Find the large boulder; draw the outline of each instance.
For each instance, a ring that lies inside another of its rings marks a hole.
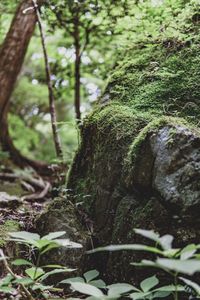
[[[200,93],[200,79],[199,72],[200,68],[199,47],[194,45],[191,47],[169,53],[167,49],[155,46],[132,49],[119,64],[113,73],[106,89],[98,104],[91,114],[85,118],[81,133],[81,143],[69,172],[67,188],[70,192],[70,200],[74,203],[82,203],[82,208],[87,216],[94,222],[93,238],[95,246],[116,243],[131,243],[139,241],[133,230],[135,228],[154,229],[162,234],[169,233],[176,236],[178,245],[193,241],[200,242],[200,219],[198,213],[200,206],[200,187],[199,183],[200,173],[200,135],[198,128]],[[142,256],[136,254],[112,253],[108,255],[100,254],[92,260],[93,266],[110,275],[111,279],[121,280],[140,277],[140,273],[129,266],[130,259],[137,260]],[[57,223],[68,217],[61,208],[57,218]]]

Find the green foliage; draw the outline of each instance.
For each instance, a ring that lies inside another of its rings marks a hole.
[[[177,289],[174,285],[165,286],[158,288],[155,287],[159,284],[159,281],[155,275],[154,276],[147,278],[141,282],[140,287],[141,288],[137,288],[131,284],[123,283],[118,283],[106,286],[100,288],[96,288],[90,283],[84,283],[74,280],[70,282],[70,278],[66,283],[70,283],[72,289],[80,293],[85,294],[91,296],[85,299],[97,299],[101,300],[108,299],[120,299],[125,296],[125,297],[136,300],[137,299],[147,299],[151,300],[154,299],[158,299],[167,297]],[[182,291],[184,290],[181,286],[177,286],[178,291]],[[106,293],[106,294],[102,292],[102,288]],[[75,299],[74,297],[70,299]]]
[[[35,130],[30,128],[26,126],[24,122],[19,116],[15,115],[11,114],[13,115],[9,115],[10,133],[13,138],[13,141],[15,145],[18,149],[22,149],[22,153],[31,157],[30,149],[34,150],[39,143],[39,136]]]
[[[32,253],[34,251],[37,256],[36,260],[26,259],[16,259],[12,261],[12,265],[15,266],[24,267],[24,271],[22,275],[18,275],[13,272],[8,265],[7,259],[1,250],[1,256],[0,260],[4,262],[6,270],[9,274],[0,281],[0,291],[6,294],[11,294],[17,290],[20,285],[24,292],[24,289],[33,296],[32,300],[37,290],[37,296],[40,297],[45,298],[45,291],[49,291],[48,292],[56,290],[54,286],[47,286],[44,281],[50,276],[62,273],[71,272],[75,270],[59,265],[48,265],[40,266],[41,256],[47,253],[52,249],[58,248],[62,246],[69,248],[78,248],[82,247],[80,244],[72,242],[68,239],[61,238],[65,233],[64,231],[60,232],[54,232],[42,237],[42,239],[38,234],[23,231],[19,232],[10,232],[9,235],[10,236],[9,241],[22,244],[27,246]]]
[[[153,267],[168,273],[172,276],[174,280],[174,284],[172,285],[154,289],[152,290],[160,281],[154,276],[144,280],[140,285],[141,290],[139,292],[133,293],[129,296],[133,299],[150,299],[166,297],[172,292],[175,300],[179,299],[179,293],[188,292],[182,285],[178,284],[178,282],[184,283],[191,288],[193,292],[198,296],[200,295],[200,288],[198,284],[189,279],[184,278],[179,275],[184,274],[189,276],[193,275],[197,272],[200,272],[200,263],[199,259],[200,257],[199,253],[200,245],[198,244],[190,244],[182,248],[173,248],[172,243],[174,239],[173,236],[167,234],[163,236],[160,235],[151,230],[135,229],[135,233],[140,235],[151,241],[155,242],[155,246],[151,247],[141,244],[117,245],[113,245],[105,247],[101,247],[87,252],[90,253],[95,253],[99,251],[120,251],[124,250],[141,251],[146,251],[155,254],[160,255],[154,259],[156,260],[147,260],[145,259],[138,263],[131,263],[131,265],[149,268]]]
[[[135,233],[155,243],[155,246],[150,246],[134,244],[117,246],[117,245],[99,248],[90,251],[87,253],[95,253],[99,251],[117,251],[121,250],[146,251],[160,256],[153,260],[143,260],[139,263],[130,263],[135,266],[148,267],[155,267],[168,273],[174,278],[174,283],[163,286],[156,275],[151,276],[145,279],[141,282],[139,287],[126,283],[118,283],[106,285],[104,281],[98,278],[99,274],[98,270],[92,270],[83,274],[83,277],[75,277],[62,280],[58,285],[70,285],[72,291],[77,292],[82,295],[86,295],[88,299],[100,300],[109,299],[119,299],[125,297],[136,300],[147,300],[166,298],[172,295],[175,300],[179,299],[183,293],[191,293],[200,297],[200,286],[190,279],[180,276],[181,273],[189,276],[200,271],[199,259],[200,255],[199,253],[200,245],[190,244],[182,248],[173,248],[172,244],[173,240],[173,236],[166,234],[163,237],[151,230],[135,229]],[[23,285],[33,296],[34,300],[35,290],[40,295],[49,298],[45,292],[62,291],[62,288],[57,289],[54,285],[49,286],[44,283],[47,278],[52,275],[73,271],[74,270],[58,265],[52,265],[40,266],[40,257],[51,249],[63,246],[76,248],[82,245],[61,238],[66,232],[57,232],[51,233],[41,238],[37,233],[23,232],[14,232],[10,233],[10,240],[27,245],[33,249],[38,251],[38,257],[35,262],[29,259],[16,259],[12,261],[12,265],[25,268],[22,276],[17,275],[7,269],[8,273],[0,282],[0,292],[7,294],[12,294],[19,285]],[[3,254],[0,260],[6,262],[5,267],[8,262]],[[69,299],[82,299],[77,297]],[[52,271],[45,271],[50,268]]]
[[[41,10],[47,37],[46,41],[52,72],[52,81],[56,98],[56,106],[59,122],[67,124],[59,127],[66,159],[70,161],[78,143],[76,131],[73,120],[74,70],[74,22],[77,11],[80,19],[79,34],[79,43],[82,49],[81,84],[82,111],[84,115],[89,111],[105,86],[108,75],[111,70],[111,77],[106,91],[112,100],[126,103],[134,113],[145,114],[145,118],[166,114],[182,116],[197,124],[198,120],[199,78],[199,50],[197,46],[199,39],[199,4],[198,0],[157,1],[153,0],[141,1],[130,0],[116,1],[70,1],[61,0],[48,2]],[[37,29],[29,47],[24,65],[12,99],[10,123],[10,130],[16,146],[26,155],[48,161],[53,161],[55,157],[52,140],[50,120],[48,110],[48,102],[44,64],[40,40]],[[17,4],[16,1],[2,0],[0,6],[0,30],[0,44],[4,37]],[[118,67],[112,72],[114,66]]]
[[[102,280],[96,278],[99,276],[99,272],[96,270],[92,270],[83,274],[83,277],[76,277],[67,279],[60,282],[62,284],[71,284],[75,282],[76,283],[80,283],[89,284],[97,288],[105,288],[106,286],[105,282]]]

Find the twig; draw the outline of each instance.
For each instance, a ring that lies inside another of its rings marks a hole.
[[[15,274],[9,266],[6,258],[2,249],[0,249],[0,256],[2,257],[4,265],[8,273],[10,273],[15,279],[19,279],[20,277]],[[30,292],[28,290],[23,284],[19,284],[20,287],[25,295],[27,300],[35,300],[32,296]]]

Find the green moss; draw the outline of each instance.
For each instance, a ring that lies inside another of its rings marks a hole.
[[[18,223],[19,222],[17,222],[13,220],[6,220],[4,224],[0,225],[0,247],[1,247],[5,246],[7,241],[6,240],[8,237],[8,233],[11,232],[15,231],[19,231],[20,227]]]
[[[117,101],[128,106],[138,114],[143,112],[148,113],[153,116],[162,116],[163,114],[173,116],[183,117],[195,124],[198,124],[198,119],[200,116],[199,104],[200,98],[200,50],[197,44],[190,47],[184,48],[180,51],[171,52],[161,45],[151,45],[139,49],[135,47],[127,51],[127,55],[123,58],[111,77],[104,93],[110,96],[111,101]]]
[[[82,134],[82,143],[76,157],[69,176],[68,183],[68,188],[72,189],[76,197],[76,201],[84,201],[86,209],[89,210],[98,197],[101,189],[105,196],[105,202],[116,186],[119,180],[123,163],[124,152],[126,153],[129,145],[137,134],[137,132],[147,124],[147,120],[142,116],[135,116],[132,110],[127,106],[123,106],[116,103],[112,103],[101,108],[97,108],[92,114],[88,116],[85,122]],[[81,160],[84,156],[87,160]]]

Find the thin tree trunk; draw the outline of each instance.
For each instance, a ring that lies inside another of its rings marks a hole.
[[[79,10],[77,9],[76,15],[74,19],[74,32],[73,36],[74,38],[75,56],[75,75],[74,73],[75,78],[74,97],[74,101],[75,113],[78,126],[79,125],[81,120],[80,101],[80,88],[81,86],[80,77],[81,55],[80,37],[79,26]]]
[[[53,136],[57,157],[62,159],[63,157],[62,149],[61,144],[58,133],[57,122],[54,93],[51,78],[51,73],[49,61],[45,42],[45,38],[44,34],[41,20],[39,11],[38,9],[36,0],[32,0],[34,6],[37,19],[40,33],[43,51],[45,63],[46,78],[48,87],[49,95],[49,108],[51,117],[51,121]]]
[[[17,10],[14,18],[11,25],[4,42],[0,50],[0,141],[2,145],[3,150],[8,151],[12,157],[13,161],[21,167],[28,165],[32,166],[36,170],[41,173],[47,173],[49,172],[47,164],[42,162],[34,161],[23,156],[15,147],[9,134],[7,117],[8,113],[9,105],[9,101],[15,85],[18,76],[21,69],[28,46],[31,38],[33,34],[36,22],[36,18],[35,14],[33,10],[26,10],[32,6],[32,0],[23,0],[20,4]],[[45,1],[43,0],[38,1],[38,5],[40,5]]]

